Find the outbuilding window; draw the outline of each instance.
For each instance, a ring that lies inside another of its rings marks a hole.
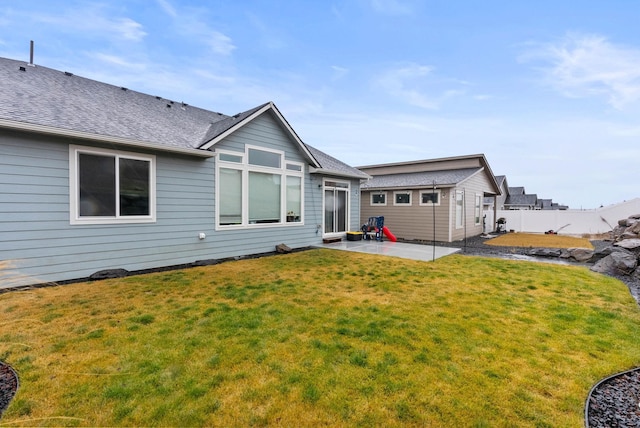
[[[420,191],[420,205],[440,205],[440,190],[430,190],[426,191]]]
[[[411,205],[411,198],[412,192],[410,191],[396,191],[398,192],[394,192],[394,205]]]
[[[372,192],[371,194],[370,205],[377,205],[386,206],[386,192]]]

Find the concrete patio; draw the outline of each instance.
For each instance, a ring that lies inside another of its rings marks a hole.
[[[339,250],[398,257],[402,258],[425,261],[431,261],[460,251],[460,248],[452,248],[427,245],[385,241],[380,242],[373,240],[367,240],[353,241],[343,240],[339,242],[323,244],[319,247],[324,248]]]

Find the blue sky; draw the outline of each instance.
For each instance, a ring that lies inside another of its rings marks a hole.
[[[640,25],[640,2],[633,0],[440,1],[386,0],[244,0],[103,0],[88,1],[25,0],[0,2],[0,56],[29,61],[29,40],[36,42],[34,63],[227,114],[234,114],[272,100],[304,141],[354,166],[484,153],[495,175],[507,175],[508,184],[573,208],[594,208],[640,197]]]

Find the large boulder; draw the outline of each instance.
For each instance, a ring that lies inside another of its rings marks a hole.
[[[634,219],[635,223],[629,226],[626,230],[626,232],[628,232],[633,233],[637,235],[640,234],[640,221],[635,220]]]
[[[561,257],[565,258],[569,258],[575,260],[579,262],[586,262],[592,259],[594,255],[594,250],[583,248],[570,248],[563,251]]]
[[[637,266],[638,260],[636,255],[626,250],[621,250],[619,251],[615,251],[595,263],[591,268],[592,271],[612,275],[629,275],[633,273]]]
[[[529,252],[530,257],[531,256],[544,257],[560,257],[562,254],[562,250],[558,249],[548,248],[532,248]]]
[[[613,244],[614,246],[632,250],[639,248],[640,248],[640,239],[638,238],[633,238],[629,239],[625,239],[617,242]]]
[[[117,278],[121,278],[125,277],[129,275],[129,271],[122,269],[107,269],[98,271],[90,275],[89,278],[91,280],[100,280]]]

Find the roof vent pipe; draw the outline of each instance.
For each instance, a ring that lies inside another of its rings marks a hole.
[[[33,67],[35,66],[34,61],[34,42],[32,39],[30,42],[30,60],[28,64],[28,65]]]

